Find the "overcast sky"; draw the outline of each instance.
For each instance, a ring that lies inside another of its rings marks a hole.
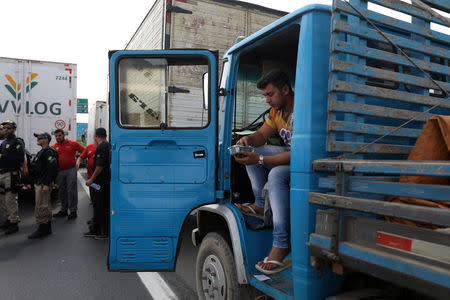
[[[123,49],[153,4],[155,0],[130,0],[126,1],[114,0],[24,0],[0,0],[0,30],[2,39],[0,50],[0,57],[7,57],[70,63],[75,63],[78,67],[78,98],[88,98],[91,103],[97,100],[106,100],[108,50]],[[266,0],[254,0],[249,2],[289,12],[314,1],[300,0],[284,0],[280,1]],[[313,3],[326,3],[331,4],[331,0],[320,0]]]

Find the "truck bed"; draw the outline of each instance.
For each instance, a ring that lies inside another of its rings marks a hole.
[[[450,178],[450,161],[424,161],[406,160],[427,121],[434,115],[450,115],[449,88],[450,27],[443,18],[401,1],[370,0],[368,5],[364,1],[351,0],[349,4],[343,1],[334,1],[333,10],[328,111],[328,132],[327,149],[332,157],[316,160],[313,164],[313,170],[326,176],[319,178],[319,191],[310,193],[309,203],[321,206],[317,211],[315,232],[310,236],[312,264],[318,268],[331,265],[336,272],[344,273],[347,269],[368,274],[439,299],[447,299],[450,292],[450,233],[432,229],[450,227],[450,210],[387,201],[393,196],[429,200],[439,203],[450,201],[450,186],[443,184],[427,184],[400,182],[399,176],[429,176],[441,178]],[[421,1],[446,13],[450,13],[450,3],[446,1]],[[424,225],[412,226],[386,221],[393,218],[401,218]],[[374,4],[390,9],[388,13],[382,14],[372,11]],[[396,19],[396,11],[407,15],[411,21]],[[434,30],[436,23],[447,29],[447,34]]]

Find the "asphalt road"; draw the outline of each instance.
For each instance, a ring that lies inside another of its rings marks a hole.
[[[196,299],[194,269],[197,250],[190,241],[190,233],[195,223],[193,219],[183,233],[183,238],[180,255],[178,256],[176,272],[168,273],[131,273],[108,272],[106,262],[108,247],[108,241],[100,241],[90,238],[83,237],[83,232],[87,231],[86,222],[92,215],[92,207],[89,203],[89,199],[80,179],[78,183],[79,210],[77,219],[69,221],[65,218],[53,219],[53,234],[40,240],[30,240],[26,238],[36,227],[33,214],[34,203],[30,201],[20,203],[19,213],[22,220],[19,232],[11,236],[6,236],[0,233],[0,300],[19,299],[123,299]]]

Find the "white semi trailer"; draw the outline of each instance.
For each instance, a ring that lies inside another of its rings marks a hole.
[[[150,50],[187,49],[192,48],[213,50],[218,52],[220,71],[223,63],[221,59],[226,51],[235,44],[237,39],[252,34],[287,14],[285,12],[241,1],[229,0],[198,0],[194,1],[178,0],[156,0],[146,16],[127,44],[124,50]],[[166,114],[170,124],[174,126],[183,127],[202,126],[203,119],[207,112],[202,108],[202,96],[192,92],[198,89],[200,83],[191,81],[197,73],[203,71],[196,68],[185,67],[178,70],[169,70],[172,86],[179,88],[167,91],[172,95],[168,99]],[[259,115],[267,109],[265,101],[261,101],[260,92],[256,88],[247,84],[247,80],[241,80],[237,89],[236,118],[235,123],[237,127],[244,127],[250,123]],[[130,102],[128,106],[128,113],[139,115],[143,108],[139,104]],[[282,69],[288,69],[288,67],[266,61],[266,67]],[[145,120],[133,118],[130,122],[137,125]],[[184,91],[189,90],[193,96],[189,97]],[[148,97],[139,100],[149,102]],[[243,75],[249,78],[251,73]]]
[[[96,101],[94,105],[90,105],[89,110],[88,132],[87,137],[87,145],[94,143],[94,137],[95,129],[101,127],[105,128],[108,133],[109,129],[109,111],[108,106],[106,101]]]
[[[16,134],[24,140],[27,150],[32,154],[36,154],[40,147],[36,145],[36,140],[32,133],[39,132],[48,132],[52,134],[57,129],[63,129],[71,140],[75,140],[76,136],[77,84],[77,68],[76,64],[9,58],[0,58],[0,121],[11,120],[17,122],[17,130]]]

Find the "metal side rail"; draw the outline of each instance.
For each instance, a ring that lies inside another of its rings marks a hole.
[[[447,299],[450,292],[450,234],[401,224],[391,223],[386,221],[344,214],[340,230],[341,237],[335,248],[333,247],[335,227],[339,222],[336,210],[318,210],[316,218],[316,226],[315,233],[311,234],[309,243],[313,265],[320,266],[326,266],[332,264],[354,271],[371,275],[381,279],[419,292],[437,299]]]
[[[423,161],[387,160],[369,160],[347,159],[343,160],[337,159],[321,159],[313,162],[313,169],[318,172],[334,172],[338,171],[359,173],[376,174],[386,174],[427,176],[446,177],[450,177],[450,161]]]
[[[446,232],[385,221],[386,217],[399,218],[437,227],[450,227],[450,209],[444,209],[385,201],[391,196],[398,196],[431,200],[437,203],[450,201],[450,187],[445,185],[399,183],[394,175],[412,175],[440,177],[450,177],[450,163],[446,161],[401,161],[324,159],[313,162],[313,170],[320,172],[329,172],[331,176],[319,178],[319,187],[327,191],[310,193],[309,202],[312,204],[332,208],[327,210],[317,209],[315,231],[310,237],[311,261],[314,266],[319,267],[331,264],[371,275],[439,299],[447,299],[450,292],[450,232]]]

